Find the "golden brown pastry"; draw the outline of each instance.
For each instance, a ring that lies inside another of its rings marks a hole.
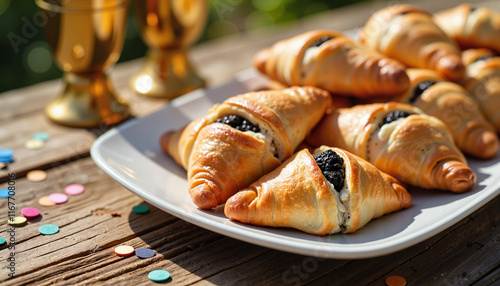
[[[496,56],[491,50],[485,49],[469,49],[462,53],[463,60],[466,65],[466,76],[464,80],[463,85],[477,102],[487,119],[495,126],[497,133],[500,133],[500,57]]]
[[[416,6],[405,4],[392,5],[378,11],[371,16],[359,34],[360,41],[367,46],[380,52],[385,55],[398,60],[409,67],[430,69],[435,70],[449,79],[453,81],[460,81],[464,75],[465,69],[461,61],[460,49],[453,40],[448,37],[434,22],[430,13]]]
[[[419,109],[407,104],[391,102],[391,103],[377,103],[337,109],[322,120],[306,139],[308,143],[314,146],[324,145],[342,148],[372,163],[382,171],[387,173],[406,183],[425,188],[434,188],[456,192],[463,192],[471,189],[475,183],[475,173],[467,165],[466,159],[460,150],[455,145],[452,137],[447,128],[441,120],[425,114]]]
[[[327,90],[333,94],[350,95],[358,97],[368,97],[376,95],[394,95],[402,92],[408,87],[409,81],[402,64],[364,47],[341,33],[327,30],[312,31],[278,42],[271,47],[260,51],[254,58],[254,65],[258,70],[272,79],[289,86],[296,85],[305,85],[318,87]]]
[[[495,129],[487,120],[484,116],[478,105],[465,89],[457,83],[446,81],[440,77],[438,73],[432,70],[420,69],[408,69],[407,72],[410,78],[410,89],[405,93],[395,98],[394,101],[412,104],[426,113],[443,121],[450,130],[456,144],[464,153],[485,159],[494,157],[497,153],[499,144]]]
[[[160,138],[160,144],[164,151],[187,170],[189,192],[195,204],[202,209],[213,208],[224,202],[232,195],[280,165],[283,161],[292,155],[295,148],[302,142],[306,135],[321,118],[331,104],[331,98],[328,92],[313,87],[293,87],[285,90],[252,92],[232,97],[219,104],[214,105],[205,116],[192,122],[181,130],[167,132]]]
[[[453,39],[459,44],[462,49],[475,48],[488,48],[500,53],[500,13],[485,7],[476,8],[468,4],[462,4],[455,7],[436,14],[434,19],[439,26]]]
[[[411,196],[407,191],[395,178],[382,172],[366,161],[344,150],[322,146],[316,150],[314,156],[306,149],[301,150],[275,170],[229,198],[225,205],[225,215],[231,219],[245,223],[262,226],[281,227],[291,227],[311,234],[322,235],[340,232],[347,233],[352,233],[361,228],[372,219],[377,218],[385,214],[409,207],[411,203]]]

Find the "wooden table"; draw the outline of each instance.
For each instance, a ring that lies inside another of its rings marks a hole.
[[[15,276],[10,278],[7,259],[11,251],[4,245],[0,250],[0,284],[5,285],[80,285],[124,285],[153,284],[148,278],[148,273],[156,268],[168,270],[172,277],[167,283],[175,284],[262,285],[304,284],[323,285],[383,285],[387,276],[396,275],[404,277],[410,285],[482,285],[500,283],[500,213],[499,209],[500,197],[494,199],[474,213],[441,233],[414,246],[386,256],[359,260],[346,260],[322,259],[283,252],[250,244],[209,231],[176,218],[152,206],[149,214],[139,215],[131,212],[132,207],[145,202],[112,179],[96,166],[89,156],[90,147],[96,138],[105,132],[107,128],[81,129],[61,127],[49,122],[42,113],[42,108],[61,88],[60,81],[56,80],[17,90],[10,91],[0,95],[0,146],[15,149],[15,161],[6,169],[0,170],[0,188],[7,186],[8,174],[15,173],[17,215],[23,207],[32,206],[41,209],[42,217],[15,229]],[[259,50],[279,40],[311,29],[322,28],[345,30],[360,27],[371,13],[388,4],[379,2],[371,2],[339,9],[307,19],[291,25],[220,39],[198,45],[192,51],[192,57],[201,74],[214,86],[230,81],[236,72],[250,68],[252,56]],[[134,95],[128,88],[128,80],[141,64],[141,59],[118,65],[113,72],[113,80],[132,105],[134,116],[140,117],[160,109],[166,105],[167,101],[148,99]],[[39,206],[38,199],[42,196],[61,191],[67,184],[78,183],[85,185],[86,193],[72,197],[67,203],[51,207]],[[120,244],[150,248],[156,251],[156,257],[142,260],[135,256],[121,257],[113,254],[113,249]],[[36,131],[46,131],[52,136],[42,150],[28,150],[22,144]],[[437,11],[454,6],[465,1],[416,0],[411,2],[432,11]],[[47,170],[48,180],[37,183],[28,181],[24,175],[33,168]],[[60,226],[60,233],[50,236],[39,235],[37,228],[41,225],[50,223]],[[469,1],[500,11],[500,1]],[[5,222],[7,217],[7,199],[0,199],[0,220]],[[0,227],[0,237],[10,239],[10,226],[3,223]],[[111,217],[111,212],[121,213],[120,217]]]

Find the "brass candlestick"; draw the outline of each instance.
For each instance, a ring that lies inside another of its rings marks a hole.
[[[195,89],[205,86],[205,81],[197,75],[188,58],[187,53],[188,49],[199,37],[205,25],[208,4],[206,0],[134,0],[134,6],[136,10],[135,16],[140,27],[143,40],[149,47],[143,67],[131,80],[132,89],[138,93],[154,97],[172,99]]]
[[[64,74],[63,78],[65,85],[64,91],[55,99],[47,105],[45,110],[48,118],[57,123],[63,125],[77,127],[91,127],[103,124],[107,125],[119,123],[129,116],[129,107],[123,98],[119,97],[112,86],[108,76],[110,69],[118,59],[123,45],[129,0],[107,0],[99,1],[77,0],[36,0],[37,6],[46,13],[47,24],[45,26],[46,38],[53,51],[55,57]]]

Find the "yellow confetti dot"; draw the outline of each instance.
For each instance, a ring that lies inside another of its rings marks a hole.
[[[15,217],[9,217],[8,221],[7,219],[8,224],[13,225],[21,225],[25,223],[26,223],[27,219],[26,217],[22,217],[19,216]]]
[[[43,140],[31,138],[27,140],[26,140],[24,144],[24,145],[27,149],[34,150],[40,149],[44,147],[45,144]]]
[[[114,251],[117,255],[122,256],[127,256],[133,254],[135,250],[134,249],[132,246],[124,245],[123,245],[115,248]]]

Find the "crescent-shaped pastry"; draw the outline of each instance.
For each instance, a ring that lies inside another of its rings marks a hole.
[[[348,95],[359,97],[368,97],[376,95],[394,95],[402,92],[408,87],[409,81],[402,64],[364,47],[342,33],[325,30],[315,30],[278,42],[271,47],[260,51],[254,58],[254,65],[258,70],[272,79],[280,82],[288,86],[297,85],[315,86],[327,90],[333,94]]]
[[[360,41],[368,47],[378,51],[387,56],[398,60],[409,67],[430,69],[435,70],[450,80],[458,82],[464,77],[465,69],[461,61],[460,49],[454,41],[445,34],[434,22],[430,13],[416,6],[404,4],[389,6],[374,13],[369,19],[359,34]]]
[[[295,149],[310,131],[320,120],[331,104],[331,95],[327,92],[313,87],[293,87],[285,90],[252,92],[232,97],[219,104],[214,105],[205,116],[192,122],[182,129],[165,133],[160,140],[160,144],[164,151],[187,170],[189,192],[195,204],[202,209],[211,209],[224,202],[237,191],[247,186],[275,168],[292,155]]]
[[[464,153],[485,159],[494,157],[497,153],[499,144],[495,129],[487,120],[476,102],[463,87],[456,83],[452,82],[446,81],[435,71],[423,69],[408,69],[407,72],[410,78],[410,89],[405,93],[393,99],[396,101],[411,104],[428,114],[442,120],[450,130],[456,144]]]
[[[485,7],[480,7],[476,8],[469,4],[462,4],[452,8],[438,13],[433,17],[437,24],[453,39],[457,42],[462,49],[475,48],[488,48],[500,53],[500,13]]]
[[[377,103],[337,109],[322,120],[306,139],[308,143],[314,146],[324,145],[342,148],[370,162],[382,171],[394,176],[401,181],[415,186],[462,192],[469,190],[474,186],[476,178],[475,173],[467,165],[466,158],[454,143],[452,136],[443,122],[436,118],[425,114],[419,109],[407,104],[392,102],[388,103]]]
[[[311,234],[322,235],[340,232],[347,233],[352,233],[361,228],[371,220],[385,214],[409,207],[411,203],[411,196],[407,191],[395,178],[380,171],[370,163],[344,150],[323,146],[315,150],[314,156],[306,148],[298,152],[276,169],[228,199],[225,205],[225,214],[228,218],[245,223],[262,226],[281,227],[291,227]]]
[[[478,103],[486,118],[495,126],[497,133],[500,133],[500,57],[496,56],[491,50],[485,49],[469,49],[462,53],[463,60],[466,65],[466,77],[462,84],[474,98]]]

